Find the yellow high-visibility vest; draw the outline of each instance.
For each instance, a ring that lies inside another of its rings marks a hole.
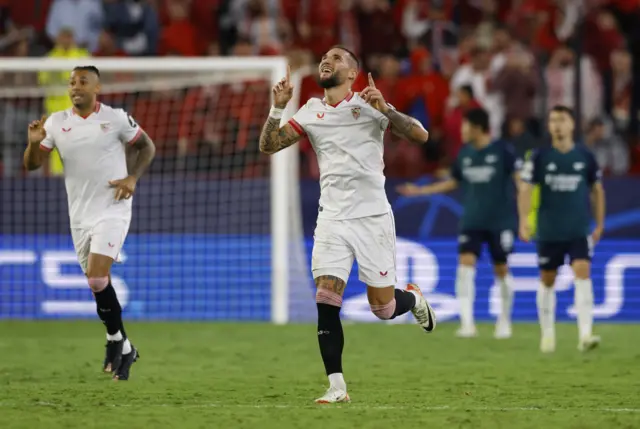
[[[38,77],[38,81],[40,85],[50,87],[50,94],[44,99],[44,109],[48,115],[64,110],[72,107],[72,103],[67,93],[67,85],[70,75],[70,71],[62,71],[60,72],[39,72]],[[54,47],[46,56],[56,58],[85,58],[90,56],[89,52],[85,49],[81,48],[73,48],[66,50],[60,47]],[[50,154],[49,159],[50,175],[62,175],[64,170],[62,161],[57,150],[55,148]]]
[[[537,227],[537,219],[538,211],[540,204],[540,185],[534,185],[532,190],[531,201],[531,206],[530,211],[528,215],[528,221],[532,236],[535,236]],[[533,152],[529,151],[526,155],[526,159],[529,160]]]

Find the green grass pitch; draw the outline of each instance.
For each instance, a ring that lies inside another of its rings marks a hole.
[[[603,340],[601,348],[583,356],[576,349],[576,327],[572,324],[558,325],[558,348],[554,355],[541,355],[538,350],[538,325],[516,324],[512,340],[493,340],[491,325],[480,325],[480,338],[465,340],[453,338],[454,324],[443,324],[431,335],[423,334],[416,325],[346,325],[345,373],[353,403],[340,406],[317,406],[312,401],[327,388],[313,325],[274,326],[265,324],[130,323],[128,331],[141,353],[141,360],[134,365],[131,381],[115,383],[99,371],[103,354],[104,332],[100,322],[0,322],[0,428],[56,429],[61,428],[152,428],[194,428],[329,429],[348,428],[510,429],[533,428],[617,429],[640,428],[640,325],[595,325]]]

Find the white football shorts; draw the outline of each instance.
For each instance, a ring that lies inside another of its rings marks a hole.
[[[382,287],[395,286],[397,281],[396,274],[396,235],[394,219],[392,211],[385,214],[345,220],[335,220],[318,218],[314,236],[314,243],[312,255],[312,271],[314,279],[320,276],[327,275],[335,276],[347,282],[355,259],[358,264],[359,279],[370,287]]]
[[[87,273],[89,253],[92,253],[109,256],[116,262],[121,262],[120,253],[129,229],[130,224],[130,220],[116,219],[105,219],[100,221],[91,228],[71,228],[71,234],[78,260],[83,272]]]

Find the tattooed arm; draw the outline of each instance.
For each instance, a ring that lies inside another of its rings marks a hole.
[[[395,135],[412,142],[421,144],[426,143],[429,137],[429,133],[423,127],[418,120],[397,111],[386,102],[380,90],[376,88],[375,83],[370,72],[368,75],[369,85],[359,94],[363,99],[374,108],[388,118],[391,130]]]
[[[294,144],[301,139],[304,134],[303,129],[295,121],[291,121],[280,128],[280,121],[283,111],[293,95],[293,86],[291,83],[291,72],[290,67],[287,67],[287,72],[285,77],[272,88],[274,99],[274,103],[269,116],[263,127],[260,137],[259,146],[261,152],[271,155]]]
[[[397,136],[415,143],[421,144],[426,143],[429,137],[428,131],[423,128],[419,121],[394,109],[389,108],[386,112],[382,112],[389,120],[392,133]]]
[[[141,177],[151,163],[155,155],[156,150],[155,145],[147,133],[143,131],[135,142],[130,147],[134,149],[126,152],[128,173],[138,179]],[[135,149],[135,155],[133,152]]]
[[[294,144],[301,139],[302,135],[297,132],[290,124],[286,124],[282,127],[279,126],[280,122],[280,118],[269,117],[263,127],[260,137],[259,146],[261,152],[271,155]]]

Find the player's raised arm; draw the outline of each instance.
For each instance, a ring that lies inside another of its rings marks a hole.
[[[290,124],[286,124],[280,128],[280,123],[285,107],[292,97],[293,93],[293,85],[291,84],[290,67],[288,67],[286,77],[273,87],[274,103],[270,111],[269,116],[263,127],[260,138],[259,145],[261,152],[271,155],[294,144],[301,139],[303,134],[302,130],[297,130]]]
[[[28,145],[25,151],[23,160],[25,168],[30,171],[40,168],[47,157],[52,148],[46,146],[42,144],[47,138],[47,134],[44,127],[47,118],[44,115],[40,120],[36,120],[30,123],[28,129]]]
[[[427,142],[429,137],[428,131],[424,129],[421,123],[416,119],[401,113],[388,105],[380,91],[376,87],[370,72],[368,75],[369,85],[359,94],[365,101],[388,118],[391,126],[391,130],[395,135],[408,140],[412,142],[422,144]]]

